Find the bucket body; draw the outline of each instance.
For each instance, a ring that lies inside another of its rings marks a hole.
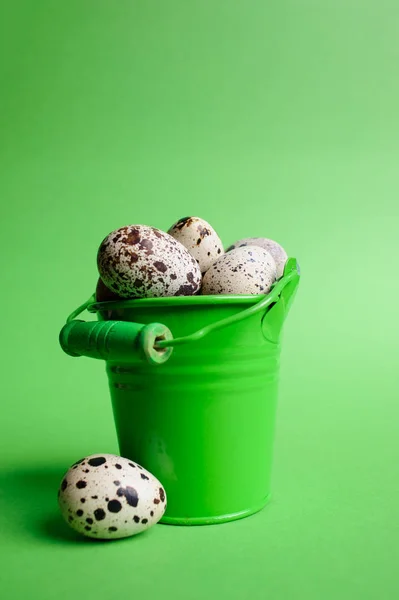
[[[138,462],[158,478],[166,490],[168,501],[163,523],[186,525],[219,523],[247,516],[260,510],[269,499],[279,368],[281,330],[299,284],[299,266],[294,258],[289,258],[282,275],[267,296],[199,296],[159,298],[95,303],[93,297],[70,314],[59,336],[62,349],[70,356],[88,356],[105,361],[119,446],[121,455]],[[85,309],[97,315],[98,321],[85,322],[76,319]]]
[[[288,306],[282,297],[265,312],[255,314],[233,325],[218,330],[193,343],[176,347],[168,361],[161,365],[133,362],[107,361],[106,365],[115,422],[121,455],[135,460],[155,475],[166,489],[168,502],[163,522],[173,524],[208,524],[241,518],[259,511],[269,499],[280,354],[280,332]],[[131,306],[112,308],[112,304],[96,305],[99,320],[131,321],[146,324],[160,322],[170,329],[175,337],[187,335],[216,321],[230,317],[256,303],[256,297],[203,297],[149,299],[135,302]]]

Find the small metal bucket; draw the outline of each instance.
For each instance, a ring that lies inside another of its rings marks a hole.
[[[135,460],[155,475],[165,487],[168,499],[167,510],[162,522],[172,524],[211,524],[242,518],[258,511],[267,503],[270,493],[270,479],[279,370],[280,332],[299,283],[299,268],[295,259],[289,259],[283,275],[267,296],[196,296],[159,298],[96,303],[93,297],[70,316],[60,335],[61,348],[72,356],[88,356],[105,359],[120,451],[121,455]],[[84,322],[75,319],[85,309],[97,313],[98,322]]]

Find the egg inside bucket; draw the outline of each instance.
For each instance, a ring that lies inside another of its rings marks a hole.
[[[110,233],[102,242],[98,251],[97,264],[100,276],[105,285],[114,293],[125,298],[138,298],[192,295],[199,292],[202,278],[198,263],[181,243],[168,234],[156,228],[143,225],[133,225],[120,228]]]
[[[205,274],[203,279],[202,294],[207,295],[228,294],[247,294],[251,295],[264,294],[268,293],[276,279],[276,267],[275,262],[270,253],[259,247],[246,246],[234,249],[220,257],[210,268]]]
[[[198,217],[185,217],[173,225],[167,232],[186,247],[189,252],[197,261],[200,267],[201,273],[205,273],[216,260],[224,253],[223,244],[218,235],[211,225],[206,221]]]
[[[114,539],[128,537],[144,531],[157,523],[164,514],[167,501],[165,491],[160,482],[149,472],[133,461],[113,454],[94,454],[77,461],[66,473],[61,483],[58,494],[59,507],[65,520],[74,530],[88,537],[99,539]]]
[[[285,265],[288,259],[288,255],[282,246],[275,241],[268,238],[255,237],[251,238],[244,238],[239,240],[229,247],[226,251],[227,252],[240,247],[250,246],[254,246],[262,248],[269,252],[272,256],[276,264],[277,276],[278,280],[283,274]]]

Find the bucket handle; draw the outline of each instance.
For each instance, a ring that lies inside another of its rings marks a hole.
[[[190,342],[197,341],[210,333],[239,322],[264,310],[269,306],[277,301],[286,285],[298,277],[298,270],[296,269],[286,275],[276,283],[271,291],[254,305],[231,316],[206,326],[189,335],[183,337],[160,341],[155,344],[157,348],[164,348],[175,347]]]
[[[197,341],[212,332],[239,322],[264,310],[269,306],[277,302],[285,287],[290,283],[299,278],[300,273],[299,266],[296,260],[290,258],[286,264],[283,277],[275,283],[269,294],[263,297],[255,304],[250,307],[231,316],[206,326],[189,335],[177,338],[156,340],[154,348],[159,350],[178,346],[192,342]],[[75,319],[95,301],[94,294],[88,300],[69,315],[67,322],[68,323]]]

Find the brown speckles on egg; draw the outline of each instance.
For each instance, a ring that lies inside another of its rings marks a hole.
[[[117,241],[121,241],[129,245],[136,245],[140,243],[141,239],[140,232],[140,228],[138,227],[133,226],[131,227],[127,227],[123,228],[123,232],[121,236]]]
[[[267,238],[255,237],[257,238],[244,238],[239,240],[227,248],[226,252],[230,252],[232,250],[240,247],[255,246],[263,249],[269,252],[275,261],[278,280],[283,274],[285,265],[288,258],[287,254],[283,247],[275,241]]]
[[[105,464],[106,462],[106,458],[103,456],[94,456],[96,457],[91,457],[88,461],[88,465],[92,466],[93,467],[98,467]]]
[[[119,500],[113,499],[114,500],[110,500],[107,504],[108,511],[113,513],[117,513],[121,511],[122,510],[122,506]]]
[[[70,527],[87,536],[102,539],[116,539],[133,535],[157,523],[166,510],[166,502],[161,502],[161,484],[153,475],[140,466],[121,456],[106,454],[104,455],[92,455],[68,470],[60,484],[64,490],[59,496],[58,502],[63,516]],[[86,483],[82,491],[80,482]],[[158,498],[158,504],[154,503],[154,498]]]
[[[112,242],[115,243],[121,238],[122,234],[123,233],[119,232],[112,238]]]
[[[194,290],[196,286],[192,284],[183,284],[185,285],[181,285],[174,295],[175,296],[189,296],[194,294]]]
[[[203,226],[200,222],[197,226],[197,230],[200,236],[200,238],[202,241],[205,237],[212,236],[212,229],[211,227]]]
[[[143,285],[145,285],[143,280],[139,278],[136,278],[133,283],[133,285],[136,291],[138,291],[142,288],[145,286]]]
[[[125,497],[126,501],[127,502],[129,506],[135,507],[137,506],[139,501],[139,497],[138,493],[136,489],[130,486],[126,486],[126,488],[118,488],[117,493],[118,497]]]
[[[164,273],[167,271],[167,267],[165,263],[161,261],[156,261],[153,263],[155,268],[159,271],[163,273]]]
[[[101,508],[98,508],[94,510],[94,516],[97,521],[101,521],[105,519],[106,515],[105,511]]]
[[[173,226],[176,227],[177,229],[181,229],[185,226],[188,227],[193,223],[195,218],[191,217],[185,217],[181,219]]]
[[[193,257],[194,261],[198,263],[202,273],[205,273],[211,265],[223,251],[223,245],[218,235],[209,223],[198,217],[185,217],[187,218],[181,219],[170,228],[168,233],[184,245]]]
[[[211,267],[203,277],[202,295],[229,294],[241,294],[254,295],[262,293],[268,293],[276,279],[276,266],[273,258],[267,251],[261,248],[248,246],[234,249],[228,253],[221,256]]]
[[[123,298],[154,297],[180,295],[179,291],[186,281],[187,273],[192,272],[194,276],[191,288],[183,290],[182,295],[198,293],[201,285],[201,274],[198,265],[192,266],[192,258],[184,246],[166,233],[151,227],[140,225],[134,225],[121,228],[111,233],[101,245],[97,258],[98,268],[102,279],[109,290]],[[158,276],[162,272],[162,279]]]
[[[139,249],[145,251],[146,255],[149,256],[152,254],[153,254],[153,242],[149,239],[144,239],[140,241],[139,245]]]

